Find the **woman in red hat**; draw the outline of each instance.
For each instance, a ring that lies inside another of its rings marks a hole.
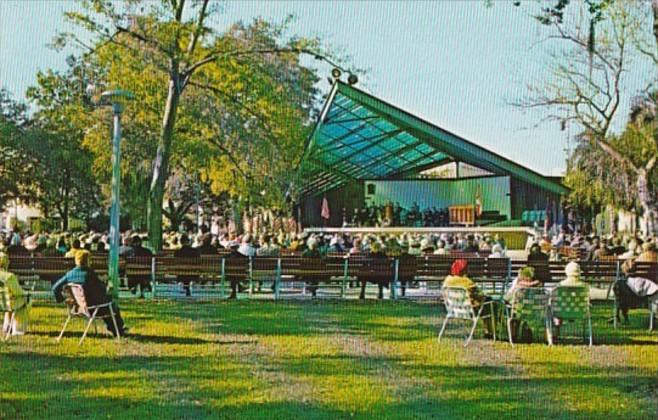
[[[443,282],[443,287],[462,287],[468,290],[475,312],[479,311],[480,307],[484,301],[489,299],[468,276],[468,261],[464,259],[457,259],[452,264],[450,273]],[[488,338],[493,337],[494,326],[493,323],[493,317],[483,318],[485,326],[487,332],[485,336]],[[482,315],[488,315],[490,305],[486,305]]]

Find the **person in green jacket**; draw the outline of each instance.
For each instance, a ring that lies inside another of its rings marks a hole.
[[[23,335],[27,330],[29,319],[30,302],[29,295],[21,288],[15,275],[8,271],[9,263],[9,257],[5,254],[0,252],[0,293],[3,293],[0,297],[4,303],[5,309],[11,311],[4,314],[3,330],[3,334],[18,335]],[[12,322],[12,313],[15,315]]]

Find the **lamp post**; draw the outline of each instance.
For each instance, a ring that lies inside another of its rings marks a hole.
[[[113,114],[113,128],[112,179],[111,208],[110,221],[110,249],[108,263],[108,272],[109,282],[114,298],[118,297],[119,281],[119,275],[120,217],[120,154],[121,128],[120,117],[126,102],[135,98],[131,92],[124,90],[112,90],[101,93],[101,105],[111,105]]]

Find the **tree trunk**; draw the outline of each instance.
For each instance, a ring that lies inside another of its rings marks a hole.
[[[167,100],[164,115],[163,124],[153,169],[152,181],[150,189],[148,212],[148,223],[149,239],[152,247],[156,250],[162,250],[162,211],[164,196],[165,185],[169,174],[169,162],[178,106],[180,97],[179,80],[179,75],[175,71],[170,79]]]
[[[70,188],[69,184],[70,178],[68,171],[65,171],[64,187],[63,198],[63,207],[61,216],[62,218],[62,229],[64,232],[68,231],[69,225],[69,192]]]
[[[637,183],[638,198],[642,207],[644,215],[645,233],[646,236],[653,236],[656,232],[656,221],[658,214],[658,209],[654,200],[652,200],[649,185],[648,174],[646,170],[641,169],[638,176]]]
[[[234,222],[235,232],[233,232],[237,235],[241,235],[243,232],[243,221],[242,217],[243,209],[242,203],[240,199],[234,199],[232,204],[231,209],[232,214],[231,215]]]
[[[654,18],[653,23],[653,28],[654,36],[656,41],[657,49],[658,47],[658,0],[653,0],[652,2],[653,18]]]

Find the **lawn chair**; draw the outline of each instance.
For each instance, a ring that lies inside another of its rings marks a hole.
[[[496,340],[495,327],[495,310],[493,301],[486,301],[481,304],[477,312],[472,304],[471,297],[468,289],[461,287],[443,287],[442,292],[447,313],[439,334],[438,340],[440,341],[444,332],[449,319],[458,319],[472,322],[472,327],[464,345],[466,347],[471,341],[478,322],[481,318],[492,318],[494,326],[493,333],[493,339]],[[490,309],[489,314],[483,315],[484,307],[490,304]]]
[[[560,319],[563,323],[569,321],[573,322],[578,321],[583,321],[583,331],[587,325],[589,335],[589,346],[593,345],[592,325],[591,318],[589,292],[589,288],[585,286],[572,287],[568,286],[558,286],[552,290],[549,302],[549,315],[551,319],[556,318]],[[552,328],[549,328],[549,343],[553,343]]]
[[[10,315],[9,329],[5,331],[4,328],[0,333],[0,339],[3,341],[7,341],[14,333],[13,329],[14,325],[16,310],[21,309],[23,305],[17,308],[15,306],[12,302],[10,298],[8,288],[3,284],[5,283],[0,283],[0,314],[2,314],[2,319],[0,319],[0,322],[3,322],[5,314],[9,313]],[[24,305],[28,305],[30,300],[30,296],[29,294],[25,297],[25,301]]]
[[[113,307],[112,302],[91,306],[87,306],[84,290],[82,286],[77,284],[66,284],[63,289],[63,293],[68,311],[68,316],[56,341],[59,342],[63,336],[68,324],[73,317],[79,317],[88,319],[85,329],[79,343],[80,346],[85,339],[91,325],[98,319],[111,318],[113,322],[117,340],[120,341],[120,335]],[[104,308],[109,309],[109,314],[100,315],[98,311]]]
[[[4,320],[4,315],[9,312],[10,316],[10,329],[13,324],[15,316],[15,314],[11,307],[9,300],[8,292],[5,286],[0,286],[0,313],[3,317],[2,320]],[[6,341],[11,335],[11,329],[5,331],[4,328],[0,334],[1,341]]]
[[[544,288],[536,287],[538,288],[521,288],[514,291],[508,315],[507,324],[508,336],[510,344],[514,346],[512,330],[512,325],[513,321],[518,321],[520,326],[524,323],[530,324],[532,331],[543,329],[548,331],[550,328],[550,320],[547,315],[549,297]],[[549,345],[552,344],[550,334],[546,334],[549,340]],[[542,328],[534,328],[540,326]]]

